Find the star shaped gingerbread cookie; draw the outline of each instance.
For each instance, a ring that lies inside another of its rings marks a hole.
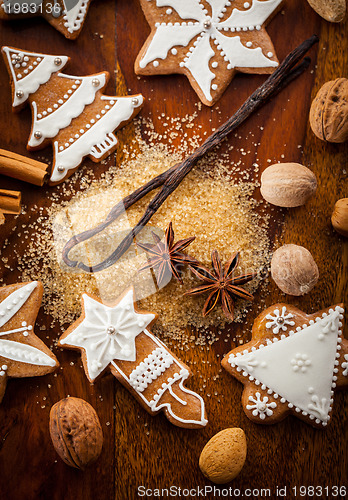
[[[170,423],[181,427],[198,428],[206,425],[204,401],[200,396],[184,386],[184,382],[190,375],[190,370],[156,337],[148,330],[156,318],[156,314],[138,311],[135,306],[133,288],[129,288],[113,305],[102,304],[99,298],[84,294],[82,298],[82,315],[59,339],[59,347],[81,350],[84,369],[88,380],[92,383],[108,369],[133,395],[152,416],[163,410]]]
[[[242,405],[247,416],[256,423],[273,424],[292,414],[316,427],[323,428],[328,424],[332,408],[335,388],[348,388],[348,341],[343,338],[342,331],[344,310],[342,303],[319,312],[309,315],[290,305],[276,304],[267,309],[256,318],[252,331],[252,341],[234,349],[226,355],[222,362],[222,366],[245,386],[242,397]]]
[[[273,45],[265,29],[266,24],[280,8],[282,0],[251,0],[247,2],[243,0],[140,0],[145,15],[151,27],[151,33],[136,59],[135,72],[140,75],[168,74],[181,73],[187,76],[192,86],[204,104],[211,106],[219,99],[237,71],[248,73],[272,73],[278,64]]]
[[[8,378],[17,378],[39,376],[51,373],[59,366],[57,359],[50,350],[34,333],[33,328],[41,303],[44,288],[40,282],[31,282],[6,286],[0,289],[0,403],[3,398]]]
[[[88,11],[91,0],[4,0],[0,0],[0,19],[9,20],[13,20],[40,16],[46,19],[50,24],[67,38],[72,40],[77,38],[81,31]]]

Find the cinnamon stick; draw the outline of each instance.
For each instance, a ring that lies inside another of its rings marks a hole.
[[[48,164],[46,164],[32,159],[6,150],[0,149],[0,174],[4,175],[23,181],[39,186],[42,186],[47,175]]]
[[[16,214],[20,213],[21,209],[21,192],[0,189],[0,211],[4,214]]]

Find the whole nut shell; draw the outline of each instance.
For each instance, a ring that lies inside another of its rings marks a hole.
[[[83,469],[95,461],[99,456],[101,452],[103,441],[103,436],[102,431],[98,417],[92,406],[84,400],[73,397],[69,397],[58,402],[51,408],[50,417],[50,432],[52,441],[55,449],[63,461],[68,465],[79,469]]]
[[[312,103],[309,117],[312,130],[315,135],[320,139],[335,143],[341,143],[348,140],[348,80],[344,78],[337,78],[336,80],[327,82],[320,89]]]
[[[317,186],[317,181],[313,172],[303,165],[296,163],[280,163],[272,165],[265,169],[261,176],[261,194],[265,200],[274,205],[282,207],[297,207],[302,205],[315,193]]]
[[[203,474],[214,483],[221,484],[227,483],[233,479],[239,474],[245,463],[247,451],[247,445],[245,433],[241,428],[229,428],[221,431],[212,437],[205,446],[202,451],[199,460],[199,466]]]
[[[271,274],[273,279],[279,288],[286,294],[296,296],[301,296],[312,290],[319,278],[319,273],[317,265],[309,251],[304,247],[292,244],[288,244],[281,247],[274,252],[271,262]]]
[[[346,11],[346,0],[307,0],[310,5],[321,17],[330,22],[340,22],[344,19]]]
[[[344,198],[337,201],[334,208],[331,219],[332,225],[337,232],[343,236],[348,237],[348,198]]]

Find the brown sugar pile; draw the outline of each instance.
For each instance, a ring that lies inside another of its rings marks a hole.
[[[22,273],[22,280],[40,279],[45,285],[44,310],[52,316],[53,321],[62,325],[73,321],[80,312],[80,300],[82,293],[88,292],[100,295],[103,300],[113,300],[129,285],[134,285],[139,302],[139,308],[156,312],[159,316],[156,329],[162,337],[185,341],[200,338],[184,331],[189,325],[201,331],[208,330],[213,326],[223,326],[225,322],[221,308],[217,307],[208,317],[203,318],[201,313],[206,296],[194,297],[183,296],[185,291],[201,283],[187,269],[183,276],[183,285],[174,279],[164,288],[157,291],[152,272],[136,273],[140,266],[146,261],[144,253],[138,251],[135,246],[117,263],[105,270],[93,275],[68,267],[63,263],[61,254],[64,244],[74,235],[93,227],[102,222],[110,210],[119,200],[152,178],[180,161],[197,146],[199,140],[195,138],[183,142],[180,153],[170,146],[170,138],[174,138],[182,131],[183,123],[173,118],[168,125],[167,137],[158,137],[150,122],[142,122],[143,139],[138,132],[134,145],[123,152],[125,160],[120,167],[112,167],[95,182],[83,174],[83,190],[75,194],[69,202],[62,204],[55,196],[47,218],[41,217],[40,223],[35,226],[36,242],[29,242],[25,254],[18,257],[18,266]],[[151,229],[162,235],[171,220],[175,233],[175,240],[196,236],[195,241],[187,248],[187,253],[211,268],[210,257],[213,248],[219,251],[222,261],[226,261],[234,251],[240,251],[240,262],[236,273],[259,272],[258,277],[244,287],[252,292],[256,290],[268,268],[269,258],[268,217],[252,196],[257,186],[256,181],[251,181],[240,165],[231,165],[227,155],[220,155],[215,152],[199,163],[156,213],[141,237],[141,241],[152,242]],[[137,222],[154,193],[152,193],[132,207],[117,221],[91,240],[75,248],[69,256],[86,264],[96,264],[111,254],[123,237],[126,230]],[[240,321],[247,312],[248,302],[236,301],[235,321]],[[169,145],[165,147],[162,138]]]

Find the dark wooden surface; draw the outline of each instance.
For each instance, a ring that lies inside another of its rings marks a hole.
[[[207,380],[205,400],[210,424],[202,431],[175,428],[162,415],[151,418],[112,376],[106,376],[93,386],[89,385],[75,352],[56,352],[62,367],[57,376],[10,381],[0,411],[0,499],[104,500],[137,498],[137,486],[143,485],[149,488],[169,488],[172,484],[183,489],[212,484],[202,476],[198,467],[198,457],[206,441],[222,428],[240,426],[246,431],[248,445],[248,458],[242,473],[230,486],[234,488],[271,488],[271,498],[276,498],[276,487],[288,487],[287,498],[292,498],[291,487],[305,485],[322,486],[347,485],[347,394],[336,393],[332,423],[325,431],[318,431],[292,417],[272,427],[254,425],[244,415],[240,402],[242,386],[225,372],[213,381],[221,366],[217,354],[225,354],[231,346],[223,341],[209,351],[192,349],[181,355],[183,361],[197,360],[196,372],[188,385],[196,391],[202,386],[201,374]],[[260,142],[257,155],[262,169],[268,165],[267,160],[299,161],[313,169],[319,180],[317,195],[304,207],[289,211],[276,211],[277,221],[272,223],[272,238],[278,242],[303,244],[312,252],[320,270],[320,282],[309,296],[285,299],[308,313],[347,299],[348,242],[333,232],[329,219],[335,200],[347,196],[347,146],[322,143],[309,130],[307,117],[311,100],[324,81],[347,75],[347,24],[327,24],[313,12],[305,0],[285,0],[284,14],[279,14],[268,27],[280,60],[300,42],[314,33],[320,36],[319,47],[311,50],[312,68],[240,128],[239,148],[251,146],[245,137],[250,130],[255,134],[254,142]],[[41,19],[0,24],[0,43],[43,52],[69,55],[72,59],[67,71],[80,76],[108,69],[112,75],[106,92],[114,94],[116,84],[120,91],[142,92],[147,99],[142,114],[151,117],[158,132],[163,132],[163,122],[157,118],[162,112],[170,116],[182,116],[196,112],[197,97],[184,76],[167,76],[138,79],[133,72],[134,59],[150,31],[137,0],[96,0],[92,5],[83,30],[77,41],[70,43]],[[94,406],[100,418],[105,438],[103,452],[98,462],[84,473],[69,468],[59,459],[51,445],[48,430],[49,409],[54,403],[67,395],[82,397]],[[24,154],[31,123],[29,108],[17,115],[12,113],[10,92],[5,65],[0,61],[0,147]],[[208,133],[227,119],[263,80],[264,76],[238,75],[213,109],[203,107],[197,120]],[[36,204],[48,206],[47,193],[61,188],[36,188],[0,175],[0,188],[23,190],[23,201],[29,208]],[[5,225],[0,227],[0,244],[9,238],[11,243],[24,248],[14,226],[27,223],[30,215],[23,215],[15,222],[9,216]],[[11,245],[1,254],[8,259],[13,271],[9,271],[0,260],[0,274],[6,284],[21,280]],[[256,315],[256,304],[246,324],[233,327],[233,332],[244,332],[245,341],[250,338],[250,327]],[[272,283],[266,300],[269,305],[285,298]],[[134,128],[130,125],[118,134],[121,145],[132,137]],[[113,155],[106,165],[95,166],[96,177],[111,164],[123,160],[120,153],[115,161]],[[61,332],[58,327],[41,336],[49,345]],[[38,326],[51,324],[41,311],[37,321]],[[252,161],[247,158],[245,166],[252,172]],[[122,72],[115,74],[117,57]],[[331,493],[313,498],[335,498]],[[230,155],[232,160],[238,161],[238,151]],[[261,498],[261,493],[254,492],[253,498]],[[216,391],[219,397],[207,397]],[[40,159],[41,152],[32,156]]]

